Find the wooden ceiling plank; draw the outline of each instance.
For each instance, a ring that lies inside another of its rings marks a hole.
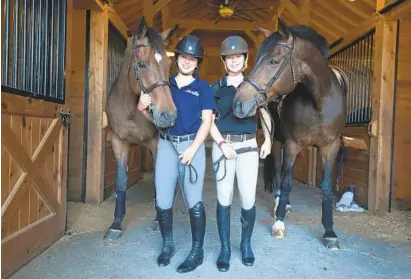
[[[333,19],[321,13],[314,13],[310,16],[312,16],[312,20],[316,20],[315,21],[322,25],[329,26],[326,28],[331,28],[337,30],[340,35],[346,33],[348,29],[343,27],[335,22]]]
[[[221,21],[216,24],[215,25],[214,20],[206,20],[186,19],[182,19],[176,18],[172,20],[172,24],[179,24],[179,27],[183,28],[187,28],[194,27],[197,29],[208,30],[240,30],[242,31],[248,29],[252,30],[255,29],[255,25],[253,23],[244,21],[235,20],[231,20]]]
[[[342,13],[338,7],[339,5],[334,2],[330,1],[323,1],[323,0],[316,3],[319,5],[330,12],[331,13],[336,17],[338,17],[342,20],[343,20],[349,24],[353,27],[357,26],[358,21],[349,16],[350,15],[346,13]]]
[[[317,24],[316,22],[312,21],[311,22],[312,28],[316,29],[318,33],[326,37],[328,43],[335,41],[336,39],[340,37],[341,36],[333,31],[331,31],[327,28],[323,26]]]
[[[181,35],[174,39],[172,43],[167,47],[169,50],[174,51],[175,48],[177,44],[183,37],[188,35],[193,32],[196,28],[194,27],[187,27],[189,28],[185,29]]]
[[[339,15],[337,11],[335,14],[330,12],[326,9],[320,5],[316,5],[315,8],[312,9],[312,13],[317,15],[319,16],[323,16],[327,15],[327,18],[329,18],[337,25],[346,30],[348,30],[357,25],[353,23],[348,23],[343,19],[337,16]]]
[[[114,6],[114,8],[119,15],[123,14],[124,12],[132,10],[133,7],[139,7],[142,5],[139,5],[138,1],[134,0],[128,0],[124,1],[121,1],[120,3],[112,5]]]
[[[341,4],[341,5],[345,7],[363,19],[365,19],[371,17],[372,15],[365,12],[357,7],[356,8],[354,1],[353,3],[347,2],[344,0],[337,0],[337,2]]]

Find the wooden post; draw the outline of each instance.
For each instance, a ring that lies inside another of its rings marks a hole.
[[[377,18],[376,30],[375,51],[372,102],[372,117],[370,133],[371,138],[370,149],[369,177],[368,190],[368,210],[375,213],[380,211],[385,212],[389,210],[389,195],[391,186],[390,176],[391,178],[392,150],[392,127],[394,99],[395,77],[397,33],[398,25],[397,20],[385,18],[383,15]]]
[[[87,155],[86,196],[86,202],[97,203],[103,202],[104,186],[104,159],[105,157],[103,121],[103,113],[106,100],[107,67],[108,59],[108,13],[106,9],[103,11],[91,11],[90,26],[90,46],[89,69],[89,95],[88,114],[89,122],[87,139],[88,141]]]

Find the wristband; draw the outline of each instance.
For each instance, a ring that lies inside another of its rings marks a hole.
[[[221,147],[222,145],[226,143],[226,142],[227,141],[223,140],[219,142],[218,145],[221,149]]]

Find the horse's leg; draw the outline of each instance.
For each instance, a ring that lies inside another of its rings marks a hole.
[[[333,191],[331,177],[332,172],[334,163],[340,146],[340,138],[337,138],[335,141],[328,145],[320,148],[321,155],[322,159],[323,171],[323,180],[321,186],[323,196],[322,201],[322,223],[325,229],[325,233],[323,237],[324,245],[331,250],[335,250],[339,249],[339,245],[337,236],[333,230],[333,206],[332,202],[333,198]]]
[[[111,142],[114,153],[117,163],[116,190],[116,200],[114,216],[114,221],[106,233],[105,238],[112,240],[117,240],[124,234],[121,228],[121,224],[125,216],[126,210],[125,205],[127,185],[127,172],[128,154],[129,148],[125,142],[121,140],[118,136],[113,133],[111,137]]]
[[[279,203],[278,207],[276,211],[276,220],[272,227],[272,232],[273,236],[277,239],[283,239],[284,237],[285,229],[284,220],[286,212],[286,207],[289,201],[289,197],[292,187],[292,170],[294,165],[295,159],[301,150],[301,146],[295,142],[291,140],[286,140],[284,151],[284,160],[282,177],[281,186],[281,191]]]
[[[275,174],[274,189],[274,200],[273,217],[275,218],[277,208],[278,208],[280,198],[281,190],[281,181],[282,161],[282,156],[283,146],[280,142],[280,151],[278,154],[276,151],[276,145],[277,141],[273,141],[273,147],[272,151],[274,158],[274,170]]]

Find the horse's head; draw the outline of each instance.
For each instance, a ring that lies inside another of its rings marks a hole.
[[[261,28],[257,28],[263,32],[266,38],[258,51],[255,66],[239,87],[233,101],[233,111],[236,116],[240,118],[253,116],[256,112],[257,108],[266,103],[271,101],[280,95],[288,93],[294,90],[296,85],[300,81],[299,68],[299,62],[293,57],[294,43],[294,37],[289,30],[286,24],[279,19],[278,30],[276,33]]]
[[[129,80],[131,89],[136,95],[145,94],[151,94],[152,104],[149,109],[151,114],[153,123],[160,128],[166,128],[174,125],[177,117],[177,111],[171,95],[171,91],[169,81],[170,71],[172,60],[166,54],[166,50],[164,44],[174,33],[177,28],[177,25],[160,33],[149,27],[143,17],[139,23],[137,29],[128,42],[131,46],[132,53],[129,71]]]

